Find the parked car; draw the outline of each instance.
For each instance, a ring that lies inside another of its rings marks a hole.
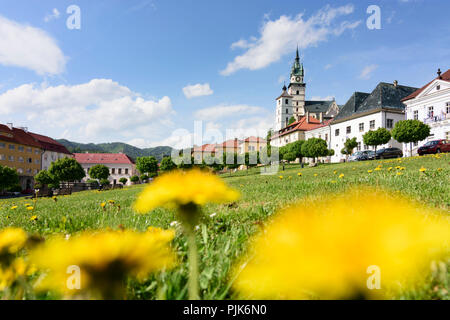
[[[348,161],[350,162],[357,161],[362,161],[371,160],[375,159],[375,152],[370,150],[367,150],[363,151],[358,151],[356,152],[350,156]]]
[[[442,139],[440,140],[435,140],[427,142],[426,144],[418,149],[418,154],[421,156],[425,154],[434,154],[439,153],[450,152],[450,141],[448,140]]]
[[[403,151],[398,148],[385,148],[378,150],[376,153],[376,159],[384,159],[395,158],[399,158],[403,157]]]

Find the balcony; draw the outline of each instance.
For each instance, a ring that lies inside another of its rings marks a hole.
[[[443,114],[435,116],[432,115],[431,117],[424,119],[424,123],[427,124],[436,124],[443,121],[448,120],[450,120],[450,113],[446,113],[448,114]]]

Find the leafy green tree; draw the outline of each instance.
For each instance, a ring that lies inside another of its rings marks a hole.
[[[160,166],[160,170],[164,172],[167,172],[173,170],[177,168],[176,164],[173,162],[171,157],[166,157],[162,159]]]
[[[19,183],[19,178],[18,174],[16,170],[5,166],[0,166],[0,193],[9,188],[13,187]]]
[[[149,180],[149,176],[144,174],[145,175],[141,175],[140,178],[140,180],[144,182],[145,183]]]
[[[295,154],[296,153],[294,153],[290,151],[288,152],[283,155],[283,159],[290,162],[295,161],[297,158]]]
[[[290,125],[295,122],[295,117],[292,116],[289,120],[288,125]]]
[[[328,156],[329,151],[328,150],[327,142],[325,140],[318,138],[311,138],[306,141],[302,144],[301,151],[304,157],[313,158],[313,163],[317,159],[315,158]]]
[[[328,152],[328,156],[330,156],[330,157],[335,155],[335,151],[333,149],[329,149]]]
[[[119,179],[119,181],[122,185],[126,185],[126,184],[128,181],[128,179],[124,177],[123,177]]]
[[[141,157],[137,158],[136,162],[136,166],[137,170],[141,173],[141,175],[152,173],[156,173],[158,170],[158,162],[155,157],[151,156],[147,156],[149,157]]]
[[[48,171],[58,182],[72,182],[82,180],[85,176],[85,172],[82,167],[74,158],[67,158],[60,159],[52,163]]]
[[[57,179],[46,170],[42,170],[37,174],[35,175],[34,180],[40,184],[42,186],[46,186],[59,183],[58,182]]]
[[[109,185],[111,184],[109,180],[107,179],[101,179],[100,182],[101,185],[104,186]]]
[[[378,146],[386,144],[390,141],[391,137],[391,133],[385,128],[379,128],[378,130],[372,131],[367,132],[363,137],[364,144],[370,146],[374,146],[375,148],[375,153],[376,151]]]
[[[355,138],[349,139],[348,138],[344,144],[344,148],[341,151],[341,153],[347,156],[352,154],[354,149],[358,146],[357,141],[356,136]]]
[[[412,157],[412,143],[416,143],[425,139],[430,136],[430,127],[426,124],[425,124],[418,120],[404,120],[396,123],[392,131],[392,137],[396,140],[401,143],[410,143],[410,153]]]
[[[131,177],[130,180],[132,183],[136,183],[140,181],[139,177],[136,175],[135,175]]]
[[[89,170],[89,175],[91,178],[99,180],[99,181],[102,180],[108,179],[109,175],[110,177],[109,168],[104,165],[99,165],[101,164],[93,166]]]

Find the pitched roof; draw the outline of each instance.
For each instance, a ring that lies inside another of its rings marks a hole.
[[[299,120],[295,122],[283,129],[273,136],[272,135],[272,139],[277,137],[286,135],[296,131],[307,131],[315,129],[324,126],[325,122],[323,123],[319,120],[311,116],[309,118],[309,122],[305,120],[307,120],[305,116],[299,119]]]
[[[218,145],[218,147],[225,148],[238,148],[239,145],[241,141],[237,139],[231,139],[233,140],[228,140],[224,142],[223,143]]]
[[[193,152],[215,152],[216,145],[214,144],[204,144],[206,145],[198,146],[197,146],[193,148]]]
[[[35,140],[29,133],[22,129],[13,127],[11,130],[8,126],[1,124],[0,125],[0,140],[19,144],[38,148],[42,148],[38,141]]]
[[[36,140],[39,142],[42,147],[42,149],[55,152],[71,155],[71,154],[67,149],[67,148],[58,142],[51,138],[46,136],[30,132],[29,134]]]
[[[305,101],[305,111],[314,112],[321,112],[326,113],[329,109],[334,101],[332,100],[330,101]]]
[[[262,138],[253,136],[247,138],[243,141],[246,142],[253,142],[266,143],[266,140]]]
[[[134,164],[133,160],[127,155],[122,153],[115,154],[111,153],[74,153],[75,160],[81,164]]]
[[[277,98],[274,100],[277,100],[281,98],[293,98],[293,96],[289,95],[286,90],[283,90],[282,94]]]
[[[421,93],[433,82],[438,79],[441,80],[445,81],[450,82],[450,69],[449,69],[439,77],[438,75],[435,79],[434,79],[421,88],[417,90],[408,96],[403,99],[402,101],[405,101],[413,99],[419,95]]]
[[[361,113],[365,113],[373,110],[384,109],[392,109],[402,111],[404,112],[405,106],[402,102],[403,98],[413,93],[417,88],[381,82],[377,86],[369,96],[367,93],[355,93],[335,118],[333,122],[340,121],[349,117],[356,116]]]
[[[350,98],[345,105],[341,108],[339,112],[334,119],[337,120],[349,117],[350,116],[355,113],[364,101],[370,94],[368,93],[359,92],[355,92]]]

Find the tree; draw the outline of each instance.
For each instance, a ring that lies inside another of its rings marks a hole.
[[[128,181],[128,179],[124,177],[123,177],[119,179],[119,181],[122,185],[126,185],[126,184]]]
[[[318,138],[311,138],[306,141],[302,144],[301,151],[304,157],[313,158],[313,162],[315,162],[315,159],[319,157],[323,157],[328,156],[329,152],[328,148],[327,143],[325,140]]]
[[[16,170],[5,166],[0,166],[0,193],[1,193],[5,190],[18,184],[19,182],[19,178],[18,174]]]
[[[292,116],[289,120],[288,125],[290,125],[296,121],[295,119],[296,118]]]
[[[297,158],[295,154],[296,153],[294,153],[290,151],[286,153],[283,156],[283,160],[285,160],[291,162],[296,160]]]
[[[109,175],[109,168],[104,165],[95,165],[89,169],[89,175],[91,178],[99,180],[99,181],[102,180],[108,179]]]
[[[145,175],[141,175],[140,178],[140,180],[144,182],[145,183],[149,180],[149,176],[144,174]]]
[[[102,186],[110,185],[110,181],[107,179],[102,179],[101,178],[100,183]]]
[[[135,175],[131,177],[130,180],[132,183],[136,183],[139,182],[139,177],[136,175]]]
[[[379,128],[378,130],[372,131],[367,132],[363,137],[364,144],[370,146],[375,146],[375,153],[376,151],[378,146],[381,145],[387,144],[390,140],[391,138],[391,134],[387,129],[383,128]]]
[[[56,184],[58,183],[57,179],[46,170],[42,170],[37,174],[35,175],[34,180],[40,184],[42,186],[46,186]]]
[[[425,140],[430,134],[430,127],[418,120],[404,120],[396,123],[392,131],[392,137],[396,140],[401,143],[410,143],[410,153],[412,157],[412,143],[416,143]]]
[[[162,159],[160,166],[160,170],[164,172],[167,172],[173,170],[177,168],[176,164],[173,162],[171,157],[166,157]]]
[[[344,144],[344,148],[341,151],[341,153],[347,156],[352,154],[354,149],[358,146],[357,140],[355,136],[355,138],[349,139],[348,138]]]
[[[138,157],[136,161],[136,166],[137,170],[142,174],[140,175],[151,173],[156,173],[158,169],[158,163],[155,157],[151,156],[147,156],[149,157]]]
[[[73,158],[64,158],[56,161],[52,163],[48,171],[58,182],[70,182],[82,180],[85,176],[85,172],[81,165]]]
[[[328,152],[328,156],[330,156],[331,157],[335,155],[335,151],[333,149],[329,149]]]

